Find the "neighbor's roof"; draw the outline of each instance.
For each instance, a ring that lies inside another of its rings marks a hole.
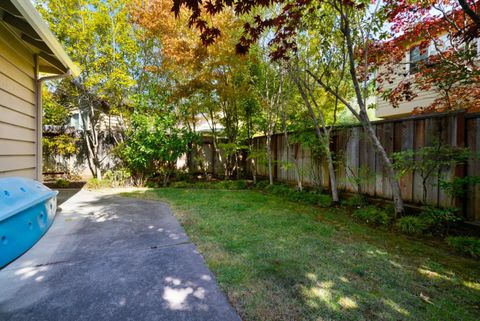
[[[22,41],[38,55],[40,59],[39,68],[41,72],[52,74],[62,74],[70,71],[73,76],[77,76],[80,72],[78,68],[72,61],[39,13],[29,0],[0,0],[0,21],[14,28],[9,28]]]

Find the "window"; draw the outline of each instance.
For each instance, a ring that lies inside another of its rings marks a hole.
[[[409,70],[410,74],[414,74],[418,72],[419,71],[422,64],[428,57],[428,50],[426,49],[421,49],[418,46],[413,48],[410,51],[409,58],[410,66]]]

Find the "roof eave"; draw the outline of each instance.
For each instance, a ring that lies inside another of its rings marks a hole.
[[[58,60],[64,65],[67,70],[70,70],[71,75],[75,77],[80,74],[80,70],[73,62],[65,51],[62,46],[54,35],[51,31],[48,26],[33,5],[29,0],[10,0],[22,15],[27,22],[32,26],[44,42],[53,53]]]

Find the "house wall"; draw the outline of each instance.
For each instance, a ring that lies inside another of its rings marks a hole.
[[[397,118],[409,115],[415,107],[427,107],[433,102],[437,95],[434,91],[417,91],[418,96],[413,100],[400,103],[399,107],[395,108],[390,104],[390,102],[377,95],[376,100],[376,117],[381,118]],[[402,62],[395,66],[394,75],[392,84],[384,84],[384,89],[393,89],[397,87],[399,83],[407,77],[412,77],[409,73],[408,68],[409,64],[409,56],[407,51]],[[381,66],[378,72],[381,73],[385,73],[386,68]]]
[[[35,64],[34,55],[0,22],[0,177],[11,176],[23,176],[38,179],[37,138],[37,94]]]

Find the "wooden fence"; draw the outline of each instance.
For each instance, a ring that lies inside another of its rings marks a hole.
[[[411,149],[415,150],[425,146],[430,146],[436,142],[449,145],[467,147],[476,153],[480,153],[480,114],[454,113],[456,114],[440,114],[432,116],[418,116],[394,120],[373,122],[376,132],[388,154]],[[370,196],[388,199],[392,198],[391,188],[383,172],[382,160],[360,126],[347,126],[333,129],[331,148],[336,156],[336,171],[340,190],[347,192],[360,193]],[[329,178],[326,162],[317,157],[313,157],[310,149],[297,144],[289,151],[283,134],[276,134],[272,137],[273,165],[273,173],[275,181],[291,183],[295,182],[295,171],[292,165],[292,157],[289,152],[295,153],[300,174],[303,184],[329,187]],[[438,187],[440,177],[447,179],[457,176],[480,176],[480,159],[474,158],[465,166],[456,166],[456,168],[445,168],[430,177],[427,182],[428,186],[426,196],[427,203],[436,206],[459,206],[468,220],[480,222],[480,186],[474,186],[463,199],[453,199]],[[191,168],[198,168],[199,159],[208,160],[206,171],[222,177],[225,162],[223,153],[213,153],[212,144],[205,139],[200,153],[195,153],[195,161],[191,161]],[[402,196],[405,202],[415,204],[421,203],[424,196],[421,174],[415,172],[404,175],[400,180]],[[257,175],[268,177],[268,168],[265,161],[258,161],[257,166]],[[253,142],[256,149],[265,151],[266,137],[256,137]],[[251,167],[245,165],[244,173],[251,175]],[[215,159],[215,170],[213,166],[212,159]]]

